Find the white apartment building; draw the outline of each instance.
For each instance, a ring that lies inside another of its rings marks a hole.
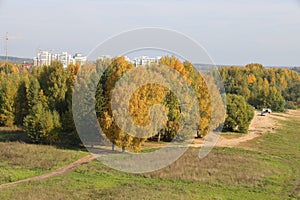
[[[74,58],[73,56],[74,62],[75,63],[79,63],[77,64],[84,65],[86,63],[87,59],[87,57],[82,55],[83,54],[76,53],[78,54],[75,54]]]
[[[82,55],[83,54],[75,54],[75,56],[73,56],[70,54],[66,52],[58,53],[51,53],[47,51],[39,51],[37,57],[34,58],[34,66],[48,66],[54,61],[58,61],[62,63],[64,68],[67,68],[68,65],[73,64],[80,63],[78,64],[82,65],[87,61],[87,57]]]
[[[151,58],[147,56],[140,56],[142,57],[137,57],[135,58],[131,61],[134,65],[135,67],[140,66],[144,66],[148,65],[152,63],[154,63],[158,64],[161,58],[162,57],[159,57]]]
[[[60,61],[63,65],[64,68],[67,68],[68,65],[73,64],[74,64],[74,61],[71,55],[66,52],[62,52],[62,53],[58,55],[58,61]]]
[[[124,55],[125,60],[132,63],[135,67],[141,66],[145,66],[150,64],[153,63],[159,64],[160,61],[162,57],[161,56],[153,57],[152,58],[148,56],[145,56],[135,57],[132,61],[129,57],[125,56]],[[102,55],[98,57],[97,60],[105,60],[109,59],[108,60],[113,58],[112,56],[108,55]]]
[[[50,53],[47,51],[39,51],[37,56],[38,57],[34,58],[34,66],[41,66],[45,65],[47,66],[51,64],[52,57]]]

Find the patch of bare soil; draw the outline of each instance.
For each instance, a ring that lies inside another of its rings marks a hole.
[[[250,124],[248,133],[246,134],[241,134],[241,137],[230,139],[227,138],[221,135],[220,138],[217,143],[216,146],[221,147],[234,147],[240,144],[240,143],[249,141],[266,133],[274,133],[278,126],[278,123],[273,116],[273,114],[268,114],[265,116],[261,116],[259,112],[256,111],[253,119]],[[232,133],[235,134],[237,133]]]
[[[248,133],[246,134],[242,134],[239,136],[237,136],[237,133],[226,133],[226,135],[221,135],[216,145],[218,147],[235,147],[244,142],[246,142],[258,137],[266,133],[275,133],[277,128],[280,126],[279,122],[277,121],[281,120],[286,120],[291,116],[300,116],[300,110],[289,110],[288,112],[284,113],[277,113],[267,114],[266,116],[262,116],[261,117],[260,112],[256,111],[253,119],[250,124]],[[200,147],[203,145],[204,141],[203,139],[196,139],[192,145],[190,146],[193,147]],[[231,134],[234,137],[230,137]]]

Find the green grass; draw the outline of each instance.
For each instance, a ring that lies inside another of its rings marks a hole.
[[[38,182],[29,183],[10,188],[2,189],[0,193],[0,199],[30,199],[34,200],[47,199],[161,199],[212,199],[216,200],[223,199],[262,199],[266,200],[270,199],[300,199],[300,148],[300,133],[298,129],[300,123],[300,119],[292,119],[287,121],[282,121],[283,127],[278,130],[276,134],[272,133],[266,134],[248,143],[243,143],[242,149],[220,148],[216,148],[205,158],[199,161],[198,156],[199,149],[192,148],[185,153],[184,156],[171,165],[161,170],[151,173],[135,175],[119,172],[111,169],[96,161],[90,163],[81,167],[66,175],[45,180]]]
[[[149,153],[154,152],[162,148],[152,148],[150,149],[145,149],[140,151],[139,153]]]
[[[35,176],[51,171],[76,160],[87,154],[79,151],[63,150],[50,146],[36,145],[28,144],[17,142],[8,142],[4,143],[0,142],[0,184],[12,182]]]
[[[227,139],[235,139],[241,137],[245,135],[245,133],[240,133],[226,132],[222,132],[221,135],[222,136],[226,138]]]
[[[282,127],[274,134],[270,133],[256,139],[251,142],[246,144],[246,148],[252,149],[256,151],[268,153],[269,157],[276,158],[281,163],[286,164],[289,168],[288,180],[282,185],[282,194],[291,198],[300,199],[300,133],[299,129],[300,125],[300,118],[296,119],[292,119],[285,121],[281,121]]]
[[[157,178],[155,174],[141,175],[132,175],[111,170],[95,161],[78,169],[71,173],[62,177],[58,177],[36,183],[32,183],[3,190],[0,195],[6,199],[57,199],[198,199],[202,198],[207,199],[282,199],[274,195],[268,194],[268,191],[259,188],[259,185],[253,184],[253,180],[245,180],[249,185],[239,186],[238,183],[231,185],[217,180],[207,181],[202,181],[184,180],[180,178]],[[222,181],[233,182],[230,178],[221,177]]]

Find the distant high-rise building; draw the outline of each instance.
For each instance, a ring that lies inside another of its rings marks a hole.
[[[47,51],[39,51],[37,57],[34,58],[34,66],[48,66],[54,61],[58,61],[62,63],[64,68],[66,68],[68,65],[73,64],[80,63],[78,64],[83,65],[87,60],[86,56],[84,56],[81,54],[75,54],[74,58],[71,54],[70,54],[66,52],[58,53],[51,53]]]
[[[74,64],[74,62],[72,56],[66,52],[62,52],[62,53],[58,55],[58,61],[62,63],[64,68],[65,68],[69,65],[72,64]]]
[[[73,57],[75,63],[77,63],[81,65],[84,65],[86,63],[87,59],[87,57],[82,55],[83,54],[76,53],[78,54],[74,54],[76,55]]]
[[[52,61],[51,54],[47,51],[39,51],[37,56],[38,57],[34,58],[34,65],[37,66],[41,66],[46,65],[46,66],[50,65]]]
[[[124,56],[125,60],[132,63],[135,67],[141,66],[145,66],[150,64],[153,63],[159,64],[160,61],[162,57],[160,56],[154,57],[144,56],[136,57],[132,60],[126,56]],[[96,58],[99,60],[108,60],[113,58],[112,56],[108,55],[103,55]]]
[[[136,66],[134,67],[140,66],[144,66],[149,64],[154,63],[158,64],[161,58],[162,57],[149,58],[151,57],[145,56],[140,56],[142,57],[138,57],[134,58],[131,62]]]

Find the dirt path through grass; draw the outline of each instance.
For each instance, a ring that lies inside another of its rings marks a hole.
[[[232,147],[230,148],[236,147],[242,143],[252,140],[266,133],[275,133],[278,128],[280,125],[278,121],[279,120],[286,120],[288,117],[293,116],[300,116],[300,110],[290,110],[286,113],[275,113],[269,114],[265,116],[261,116],[259,112],[257,111],[256,110],[255,115],[249,127],[249,130],[247,134],[241,134],[239,135],[235,133],[229,133],[225,135],[221,135],[216,145],[214,146],[219,147]],[[194,144],[190,145],[190,147],[202,147],[205,140],[201,139],[195,139]]]
[[[288,113],[276,113],[268,114],[265,116],[261,116],[259,111],[255,111],[255,115],[249,127],[249,130],[247,134],[227,133],[221,135],[218,140],[216,147],[227,147],[231,148],[239,146],[242,143],[247,142],[261,136],[262,135],[268,133],[275,133],[280,126],[278,120],[286,120],[290,117],[296,116],[300,118],[300,110],[288,110]],[[161,144],[149,142],[144,145],[143,149],[161,148],[167,145],[165,144]],[[204,139],[195,139],[189,147],[197,148],[202,147],[204,143]]]
[[[269,114],[265,116],[261,116],[259,112],[256,111],[253,119],[250,124],[248,133],[247,134],[243,134],[239,137],[235,138],[226,138],[226,136],[221,136],[216,146],[221,147],[235,147],[241,143],[249,141],[262,135],[262,134],[269,133],[274,133],[275,131],[278,127],[278,123],[276,120],[275,115]]]
[[[216,146],[221,147],[235,147],[242,143],[252,140],[266,133],[276,133],[276,131],[280,126],[278,120],[287,120],[289,117],[294,116],[300,116],[300,111],[298,110],[290,110],[286,113],[275,113],[269,114],[266,116],[260,116],[260,112],[255,112],[255,115],[253,119],[250,124],[248,133],[237,138],[231,139],[229,139],[223,136],[221,136]]]
[[[262,135],[263,134],[273,132],[274,134],[279,125],[277,119],[284,120],[288,118],[286,117],[293,116],[300,116],[300,110],[293,111],[291,110],[286,113],[274,113],[270,115],[264,116],[260,116],[258,112],[255,113],[255,116],[250,125],[248,133],[236,138],[226,138],[226,136],[221,136],[216,146],[219,147],[235,147],[244,142],[250,141],[251,140]],[[57,176],[63,175],[68,173],[79,167],[92,161],[102,155],[95,155],[91,154],[80,159],[70,164],[64,166],[58,169],[48,173],[38,176],[18,181],[0,185],[0,189],[2,188],[6,188],[24,183],[43,180]],[[203,139],[197,139],[194,144],[191,145],[191,147],[201,147],[203,144]],[[157,145],[161,147],[165,145],[163,145]]]
[[[78,167],[88,163],[97,158],[97,156],[91,154],[91,155],[86,156],[74,162],[67,165],[63,166],[60,168],[51,172],[38,176],[33,177],[26,179],[18,181],[0,185],[0,189],[2,188],[6,188],[17,185],[30,182],[38,181],[66,174],[72,171]]]

